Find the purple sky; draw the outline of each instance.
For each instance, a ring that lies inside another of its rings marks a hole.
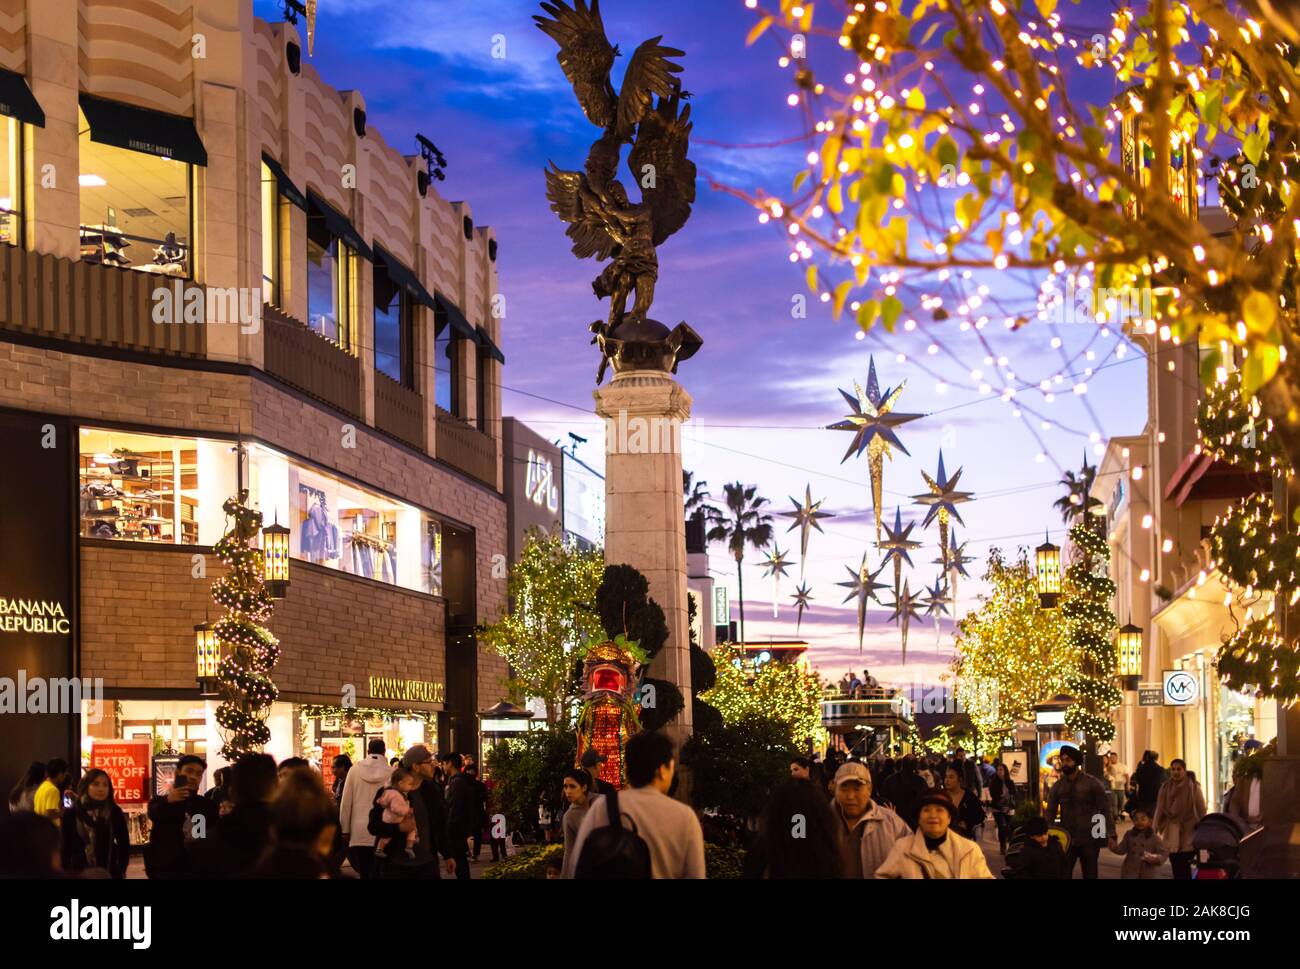
[[[780,141],[802,133],[798,114],[784,103],[791,86],[773,37],[743,46],[754,16],[737,0],[662,0],[658,3],[606,0],[602,13],[611,40],[629,53],[644,39],[662,33],[666,44],[684,49],[684,84],[691,92],[699,193],[692,219],[660,251],[661,272],[653,314],[670,326],[685,319],[704,337],[704,348],[678,375],[694,398],[694,423],[684,434],[684,464],[720,492],[724,480],[756,484],[778,512],[809,483],[835,517],[813,536],[806,568],[814,599],[799,634],[812,643],[811,659],[828,676],[867,664],[882,681],[935,683],[952,657],[949,623],[939,642],[931,620],[912,628],[906,668],[899,663],[897,630],[878,607],[869,616],[865,656],[858,657],[855,609],[838,586],[866,552],[877,563],[865,458],[841,462],[850,435],[820,429],[848,412],[837,390],[866,379],[868,354],[874,354],[882,387],[908,381],[898,410],[930,414],[899,431],[912,456],[897,454],[884,475],[889,519],[899,503],[906,519],[917,514],[908,497],[925,490],[920,471],[934,473],[941,446],[949,474],[964,467],[961,485],[978,499],[961,509],[976,578],[990,546],[1037,545],[1046,529],[1060,542],[1056,479],[1096,446],[1088,436],[1137,433],[1145,422],[1145,364],[1132,347],[1122,361],[1110,356],[1115,340],[1096,340],[1096,327],[1061,327],[1062,349],[1048,345],[1056,331],[1035,323],[1012,335],[993,325],[981,335],[920,317],[914,333],[874,331],[861,341],[850,318],[834,323],[827,307],[811,302],[806,320],[791,318],[792,297],[804,292],[803,267],[790,264],[785,237],[740,201],[709,188],[705,176],[739,188],[786,192],[809,146],[762,149],[723,148]],[[571,257],[561,222],[547,209],[542,172],[548,160],[576,170],[597,132],[585,119],[554,57],[556,48],[530,21],[538,6],[524,0],[355,1],[346,5],[321,3],[314,64],[328,82],[364,91],[371,121],[398,149],[414,151],[416,130],[432,138],[449,160],[443,196],[471,201],[477,223],[496,227],[506,308],[503,408],[554,440],[573,431],[591,439],[578,456],[599,465],[601,428],[591,412],[596,358],[585,327],[608,311],[589,291],[600,265]],[[975,387],[1001,369],[1038,382],[1089,345],[1097,356],[1066,371],[1109,364],[1087,379],[1087,397],[1075,397],[1068,375],[1051,404],[1037,391],[1020,395],[1024,414]],[[798,565],[781,585],[781,619],[772,620],[772,586],[753,555],[745,568],[748,640],[795,638],[794,609],[789,605]],[[934,582],[937,530],[919,535],[928,545],[913,554],[912,588]],[[1036,286],[1000,274],[987,280],[994,296],[1021,303]],[[735,564],[720,548],[712,558],[717,580],[735,591]],[[973,607],[979,581],[962,580],[957,613]],[[798,556],[798,537],[778,518],[779,545]],[[257,2],[257,15],[278,20],[279,5]],[[505,39],[505,58],[491,56],[497,35]]]

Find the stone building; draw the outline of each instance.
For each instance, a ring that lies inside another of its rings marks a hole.
[[[247,0],[0,0],[0,422],[6,456],[0,489],[0,600],[55,604],[70,617],[67,634],[0,633],[0,676],[102,678],[103,700],[87,699],[65,717],[13,716],[0,770],[5,790],[28,759],[91,753],[94,742],[151,738],[154,746],[204,754],[216,765],[215,705],[196,680],[195,626],[219,615],[208,594],[221,566],[211,549],[227,525],[221,503],[238,488],[237,440],[244,444],[243,479],[267,520],[290,528],[291,580],[270,624],[282,647],[269,751],[277,756],[363,753],[366,736],[383,736],[393,750],[420,739],[444,749],[477,750],[476,711],[500,699],[505,662],[479,651],[472,631],[504,608],[506,586],[492,564],[507,552],[500,421],[501,339],[495,234],[474,222],[470,204],[442,199],[416,149],[415,132],[381,134],[368,121],[363,93],[336,90],[317,74],[295,25],[257,20]]]

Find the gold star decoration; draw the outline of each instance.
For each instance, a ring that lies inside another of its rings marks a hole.
[[[778,618],[779,581],[781,576],[788,574],[786,570],[789,564],[787,557],[788,553],[780,550],[777,544],[773,542],[772,551],[768,553],[767,557],[764,563],[764,576],[772,576],[774,585],[773,602],[773,619]]]
[[[795,507],[793,512],[776,513],[782,517],[789,517],[795,520],[787,530],[792,532],[797,526],[800,530],[801,559],[800,564],[800,582],[804,575],[804,567],[807,557],[808,543],[811,529],[816,528],[819,532],[823,531],[817,519],[834,518],[834,514],[819,511],[824,499],[812,502],[810,485],[806,485],[805,499],[802,504],[791,495],[790,499]]]
[[[887,588],[886,584],[875,581],[883,570],[883,563],[873,574],[867,566],[867,555],[864,551],[860,566],[856,569],[844,566],[853,578],[849,581],[836,584],[851,590],[844,603],[856,598],[857,604],[859,647],[861,653],[863,644],[867,602],[871,600],[882,602],[876,593],[877,589]]]
[[[961,524],[965,524],[955,506],[973,500],[973,493],[956,490],[962,474],[960,467],[950,480],[946,473],[942,451],[940,450],[937,475],[933,477],[923,471],[922,475],[930,491],[926,493],[912,496],[915,502],[928,508],[921,528],[925,528],[937,519],[939,526],[939,543],[945,557],[948,551],[950,518]]]
[[[801,624],[803,612],[810,607],[809,603],[812,598],[811,591],[807,586],[801,583],[797,587],[794,596],[794,603],[797,609],[797,617],[796,632],[797,634]]]
[[[894,594],[897,599],[902,579],[902,567],[905,562],[909,567],[913,566],[909,551],[921,548],[923,543],[909,538],[910,534],[916,523],[911,521],[904,527],[901,520],[901,508],[896,507],[896,514],[893,529],[885,525],[886,541],[877,541],[877,547],[885,553],[882,564],[892,562],[894,566]]]
[[[905,578],[902,590],[891,606],[892,612],[888,620],[897,624],[901,622],[901,654],[902,662],[906,664],[906,652],[911,618],[919,620],[922,618],[918,610],[921,604],[918,597],[910,591],[909,582]]]
[[[852,431],[854,436],[841,462],[867,451],[877,542],[881,539],[881,513],[883,489],[883,461],[886,456],[892,460],[892,449],[896,448],[904,454],[911,456],[894,431],[901,425],[920,418],[921,414],[894,413],[893,409],[906,384],[906,380],[896,388],[880,391],[873,358],[870,358],[866,391],[855,381],[853,394],[839,390],[853,411],[842,420],[829,426],[829,429]]]

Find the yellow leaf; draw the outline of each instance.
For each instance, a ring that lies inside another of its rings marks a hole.
[[[815,293],[818,287],[817,280],[817,267],[814,265],[809,265],[806,271],[806,277],[807,285],[810,291]]]
[[[827,206],[832,213],[838,214],[843,211],[843,203],[841,187],[841,183],[837,181],[831,185],[827,198]]]
[[[842,312],[843,307],[849,292],[852,287],[852,281],[846,280],[836,286],[833,295],[833,318],[838,320]]]
[[[771,25],[773,18],[769,16],[765,16],[759,20],[749,32],[746,37],[745,42],[746,46],[752,45],[767,29]]]
[[[1243,304],[1243,319],[1249,331],[1256,333],[1264,333],[1272,328],[1276,319],[1277,311],[1276,300],[1263,292],[1256,290],[1248,295]]]
[[[838,161],[842,140],[837,136],[831,136],[826,139],[821,148],[822,174],[821,181],[829,181]]]
[[[1243,389],[1246,394],[1252,395],[1276,374],[1280,361],[1278,348],[1269,343],[1257,342],[1251,346],[1242,366]]]

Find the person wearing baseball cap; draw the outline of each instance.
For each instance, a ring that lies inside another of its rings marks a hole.
[[[919,802],[917,831],[913,835],[894,844],[888,856],[875,872],[875,877],[881,879],[992,879],[982,849],[973,840],[950,833],[949,827],[957,815],[957,809],[947,795],[937,791],[923,797]]]
[[[604,795],[614,790],[613,786],[599,777],[599,766],[607,761],[607,755],[602,755],[593,747],[588,747],[581,755],[579,766],[588,772],[593,781],[590,793]]]
[[[438,851],[448,860],[448,873],[455,871],[449,850],[443,793],[434,776],[435,761],[433,755],[424,744],[415,744],[403,754],[400,766],[409,771],[419,780],[420,786],[407,794],[413,812],[401,825],[380,823],[377,827],[369,827],[370,833],[378,837],[394,837],[403,831],[402,825],[413,825],[419,836],[410,855],[403,851],[394,852],[386,858],[381,877],[403,879],[439,879]]]
[[[1059,751],[1060,777],[1050,790],[1044,818],[1050,823],[1056,820],[1059,812],[1060,824],[1070,835],[1070,847],[1067,853],[1067,876],[1071,877],[1076,860],[1081,864],[1083,879],[1098,879],[1098,857],[1103,844],[1113,848],[1117,845],[1113,810],[1114,802],[1103,782],[1082,770],[1083,757],[1078,747],[1064,744]]]
[[[839,840],[843,870],[846,878],[873,878],[878,866],[885,860],[895,843],[911,834],[909,827],[894,811],[872,800],[872,778],[866,766],[859,762],[849,762],[839,767],[833,779],[834,799],[831,806],[838,822],[836,829]]]

